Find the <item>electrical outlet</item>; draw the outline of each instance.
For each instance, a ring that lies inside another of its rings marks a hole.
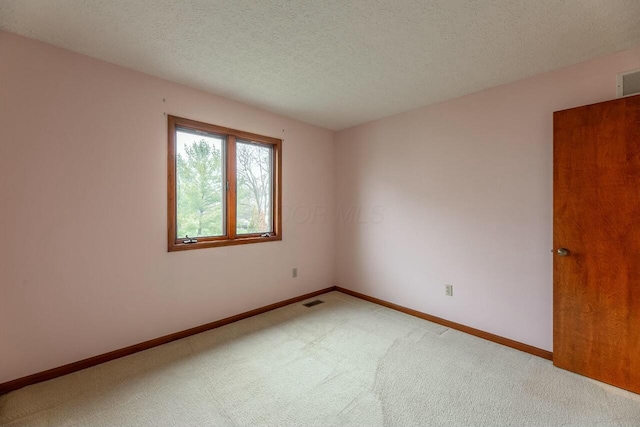
[[[293,278],[297,278],[298,274],[298,270],[297,268],[293,268],[292,271],[292,276]]]
[[[445,292],[446,296],[453,296],[453,285],[448,284],[446,285],[445,286]]]

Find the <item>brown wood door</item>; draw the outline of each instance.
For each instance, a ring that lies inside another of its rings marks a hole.
[[[554,113],[554,340],[553,359],[557,366],[640,394],[640,95]],[[558,254],[563,247],[568,253]]]

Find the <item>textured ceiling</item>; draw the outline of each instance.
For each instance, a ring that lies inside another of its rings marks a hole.
[[[640,0],[319,0],[297,1],[271,0],[190,1],[168,0],[0,0],[0,28],[243,102],[310,123],[336,130],[451,98],[640,44]]]

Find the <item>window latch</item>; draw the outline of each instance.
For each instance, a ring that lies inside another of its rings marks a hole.
[[[189,244],[196,243],[199,241],[196,239],[189,238],[189,236],[187,235],[185,235],[186,239],[184,240],[183,241],[184,244]]]
[[[268,232],[263,234],[262,233],[261,237],[271,237],[272,235],[272,233]]]

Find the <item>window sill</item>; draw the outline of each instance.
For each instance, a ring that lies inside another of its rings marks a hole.
[[[258,236],[238,237],[232,240],[213,240],[194,243],[178,243],[170,242],[168,248],[168,252],[184,251],[189,250],[210,248],[215,247],[228,246],[249,244],[276,241],[281,241],[282,239],[281,235],[275,235],[277,236],[262,237]]]

